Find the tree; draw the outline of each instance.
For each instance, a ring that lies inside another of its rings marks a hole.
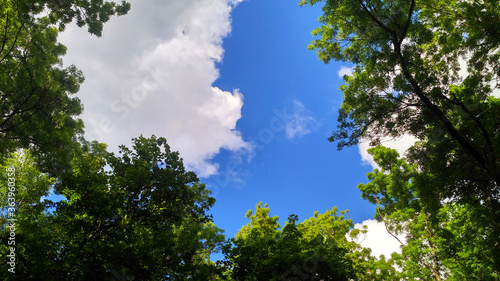
[[[54,28],[39,25],[32,33],[23,34],[26,40],[30,39],[29,43],[22,48],[16,47],[14,51],[1,62],[4,71],[0,74],[1,102],[0,106],[2,114],[0,124],[1,153],[5,156],[19,148],[31,148],[35,156],[48,156],[42,158],[40,165],[55,171],[67,159],[61,149],[71,150],[70,146],[83,131],[83,124],[81,120],[73,118],[82,112],[82,106],[78,98],[68,96],[77,92],[80,84],[83,80],[82,74],[74,66],[62,69],[54,65],[60,60],[60,56],[65,52],[65,48],[56,43],[57,32]]]
[[[4,165],[0,165],[0,193],[1,197],[0,206],[1,211],[0,220],[0,235],[2,243],[0,247],[0,258],[2,262],[0,266],[0,280],[17,280],[16,277],[23,272],[30,272],[28,280],[35,279],[36,273],[40,273],[39,278],[44,276],[44,269],[52,267],[48,253],[56,250],[53,238],[50,234],[49,215],[46,207],[47,201],[43,198],[48,195],[54,179],[40,172],[29,150],[21,150],[7,158]]]
[[[74,19],[79,27],[87,26],[89,33],[99,37],[102,35],[103,25],[105,23],[114,15],[121,16],[127,14],[131,7],[130,3],[123,1],[119,4],[101,0],[87,0],[74,2],[70,1],[44,0],[40,0],[36,1],[29,1],[29,6],[35,15],[42,13],[46,10],[49,10],[48,18],[50,19],[51,23],[59,25],[59,30],[64,30],[66,24],[71,23]]]
[[[418,195],[418,203],[426,208],[416,216],[406,214],[409,221],[431,222],[441,220],[443,207],[461,213],[462,208],[473,208],[476,215],[484,219],[476,224],[469,220],[471,230],[477,231],[476,235],[488,235],[487,241],[500,237],[500,121],[500,99],[494,96],[493,91],[498,90],[500,47],[497,27],[500,23],[500,6],[498,1],[441,1],[437,0],[407,1],[334,1],[326,0],[320,20],[323,25],[312,33],[321,37],[311,44],[309,48],[318,50],[319,57],[325,62],[332,60],[348,61],[355,64],[353,76],[344,76],[345,84],[341,87],[345,98],[339,112],[338,130],[330,137],[330,141],[338,141],[338,148],[357,144],[361,139],[367,139],[374,145],[379,144],[381,139],[400,136],[406,134],[415,136],[419,141],[407,152],[407,162],[417,173],[405,175],[411,179],[411,186]],[[430,267],[436,279],[442,262],[433,257],[436,262]],[[494,260],[493,272],[498,272],[500,261],[498,255],[490,255]],[[301,5],[323,2],[319,0],[302,0]],[[489,245],[500,253],[500,244],[496,242]],[[487,269],[490,265],[485,259],[479,259]],[[452,237],[442,236],[447,242]],[[470,245],[463,239],[463,246]],[[414,207],[404,207],[409,210]]]
[[[429,190],[436,191],[428,197],[438,196],[442,199],[462,200],[466,203],[481,202],[492,212],[499,210],[500,162],[500,122],[498,118],[500,111],[500,99],[491,96],[500,73],[498,27],[500,23],[500,9],[497,1],[441,1],[437,0],[411,1],[352,1],[348,0],[332,1],[327,0],[323,9],[324,13],[319,20],[323,25],[312,33],[320,37],[311,44],[309,48],[318,50],[319,57],[326,63],[333,59],[355,63],[353,76],[344,76],[345,83],[341,88],[344,95],[344,101],[340,109],[338,130],[331,136],[330,141],[338,141],[339,148],[356,144],[361,138],[370,140],[373,145],[379,143],[381,138],[410,134],[422,141],[414,147],[409,157],[423,170],[437,176],[430,183]],[[323,0],[302,0],[301,5],[319,3]],[[466,75],[460,73],[461,68],[468,70]]]
[[[353,224],[351,220],[345,218],[346,211],[337,216],[337,208],[332,209],[321,215],[316,212],[313,217],[297,225],[298,216],[294,215],[289,216],[287,223],[282,229],[279,224],[277,216],[269,217],[269,207],[261,202],[256,206],[255,215],[250,209],[245,216],[250,219],[250,223],[242,227],[230,244],[226,245],[224,252],[230,269],[230,276],[235,280],[348,280],[355,276],[353,262],[348,254],[355,248],[355,243],[347,240],[346,236]]]
[[[62,67],[61,59],[67,49],[57,41],[58,29],[62,29],[75,18],[79,26],[87,25],[90,33],[101,36],[103,24],[113,15],[121,15],[127,12],[130,5],[124,2],[120,6],[114,3],[99,1],[40,1],[0,0],[0,6],[0,153],[4,158],[19,148],[29,148],[37,159],[43,171],[49,171],[56,174],[68,167],[68,163],[72,157],[71,152],[83,133],[83,122],[75,117],[82,113],[83,107],[78,98],[74,97],[84,79],[82,73],[74,66]]]
[[[66,25],[75,20],[78,27],[87,26],[88,32],[99,37],[102,35],[103,26],[113,15],[121,16],[127,14],[131,7],[130,3],[123,1],[119,4],[101,0],[65,1],[51,0],[2,0],[2,5],[8,13],[17,13],[24,21],[28,20],[28,22],[36,18],[45,18],[49,19],[50,24],[58,26],[60,31],[64,30]],[[8,26],[13,14],[7,14],[5,21]]]
[[[210,280],[216,278],[218,273],[222,274],[210,259],[210,255],[219,248],[224,240],[221,229],[217,228],[206,213],[215,201],[194,173],[185,171],[182,160],[177,152],[172,152],[164,138],[148,138],[141,137],[133,140],[133,149],[121,147],[121,156],[116,156],[105,151],[105,145],[95,142],[83,144],[72,162],[72,169],[59,177],[54,183],[55,192],[62,195],[67,199],[58,202],[40,201],[40,197],[33,194],[33,199],[39,205],[36,219],[26,217],[24,213],[18,212],[17,217],[33,226],[20,224],[16,236],[23,248],[16,253],[18,260],[15,276],[7,273],[6,277],[29,280],[37,278],[55,280],[112,280],[118,275],[127,280],[183,280],[191,278],[197,280]],[[31,184],[26,184],[27,192],[36,187]],[[31,208],[20,201],[19,208]],[[34,235],[37,239],[27,239]]]
[[[499,276],[499,269],[498,264],[499,256],[498,252],[499,237],[494,235],[494,231],[492,218],[486,215],[485,206],[481,205],[462,204],[451,201],[440,203],[440,207],[436,210],[434,206],[428,207],[428,200],[422,200],[420,194],[422,189],[418,186],[420,182],[415,180],[420,174],[415,164],[410,164],[395,151],[381,146],[378,146],[369,150],[380,168],[367,174],[369,182],[358,186],[364,199],[377,206],[376,217],[379,221],[383,221],[387,229],[402,245],[402,254],[393,254],[391,262],[393,267],[398,267],[401,271],[399,278],[410,279],[417,277],[421,279],[430,280],[498,280]],[[396,238],[395,234],[404,234],[407,239],[402,241]]]

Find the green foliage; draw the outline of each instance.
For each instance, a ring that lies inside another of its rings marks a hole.
[[[0,276],[2,280],[18,279],[65,280],[112,280],[116,278],[130,280],[209,280],[223,274],[209,256],[221,247],[224,237],[206,213],[215,201],[194,173],[185,171],[182,160],[177,153],[171,151],[164,138],[136,138],[133,149],[121,147],[121,157],[106,152],[106,145],[83,140],[83,122],[76,118],[84,109],[78,98],[74,97],[84,79],[82,73],[74,66],[63,68],[61,61],[67,49],[57,41],[58,32],[74,20],[79,27],[86,26],[91,34],[101,36],[103,25],[114,15],[125,15],[131,6],[124,1],[120,4],[100,0],[78,1],[22,1],[0,0],[0,138],[2,213],[0,234],[3,241],[12,236],[14,223],[8,219],[15,217],[15,276],[7,271],[8,264],[2,263]],[[6,242],[0,249],[0,257],[6,261],[13,251]],[[56,202],[45,199],[51,189],[67,199]],[[15,178],[16,191],[11,193],[9,183]],[[10,158],[10,152],[21,151]],[[13,196],[17,201],[9,202]]]
[[[448,1],[432,0],[392,1],[302,0],[300,5],[324,3],[323,14],[319,19],[322,25],[312,33],[318,37],[309,47],[318,51],[318,57],[326,63],[332,60],[348,61],[355,64],[353,76],[344,76],[344,83],[341,87],[344,99],[339,111],[338,128],[329,139],[338,142],[339,149],[356,144],[362,139],[370,140],[371,145],[378,145],[382,139],[409,134],[420,140],[408,151],[406,160],[399,159],[394,152],[377,148],[374,154],[382,170],[376,170],[368,175],[370,183],[360,186],[364,198],[377,205],[377,218],[384,219],[390,231],[410,233],[408,244],[404,250],[405,263],[400,265],[408,275],[426,279],[449,275],[456,279],[485,280],[497,276],[500,268],[499,247],[500,227],[498,223],[500,217],[500,100],[492,95],[498,88],[500,48],[498,29],[500,22],[500,2],[496,0],[486,1]],[[484,254],[470,255],[469,240],[461,240],[467,234],[444,230],[444,225],[456,223],[450,217],[455,212],[462,213],[462,208],[473,209],[478,220],[463,221],[479,240],[474,240]],[[439,251],[453,244],[465,248],[450,250],[446,255]],[[467,263],[459,257],[471,256]],[[491,248],[481,248],[489,242]],[[459,256],[447,256],[450,252]]]
[[[310,49],[316,49],[321,60],[328,62],[332,60],[350,61],[356,65],[353,75],[344,77],[345,84],[341,88],[344,95],[344,101],[340,109],[338,130],[331,136],[330,141],[338,141],[338,148],[357,144],[361,138],[370,140],[372,144],[378,144],[382,138],[410,134],[422,141],[414,147],[410,156],[425,172],[437,174],[432,186],[442,199],[447,198],[488,200],[490,210],[499,210],[500,162],[499,101],[491,95],[500,73],[498,59],[500,55],[498,28],[500,10],[498,1],[475,2],[430,0],[424,1],[334,1],[302,0],[301,5],[324,2],[323,13],[319,20],[323,25],[312,33],[320,37],[310,45]],[[460,71],[461,61],[468,71],[464,78]]]
[[[36,0],[38,1],[10,0],[0,0],[0,156],[5,157],[19,148],[29,148],[39,163],[42,170],[56,175],[68,168],[68,163],[73,156],[69,152],[76,148],[76,142],[82,138],[84,123],[76,117],[82,113],[83,107],[78,98],[74,97],[84,79],[82,73],[74,66],[63,68],[61,61],[67,49],[57,41],[58,32],[64,29],[65,25],[76,19],[78,26],[87,26],[90,33],[101,36],[104,23],[114,15],[125,15],[130,8],[130,4],[123,2],[119,4],[100,0],[78,1]]]
[[[28,1],[14,1],[26,12],[27,16],[35,16],[48,13],[47,17],[51,24],[57,25],[61,31],[64,30],[65,26],[73,21],[80,27],[87,26],[88,32],[100,37],[102,34],[103,26],[111,17],[115,15],[119,16],[127,14],[131,7],[130,3],[123,1],[119,4],[101,0],[64,1],[52,0],[32,0]]]
[[[445,202],[439,201],[430,206],[428,200],[422,200],[421,194],[427,192],[427,186],[420,186],[421,182],[416,180],[417,177],[433,176],[420,173],[415,165],[411,165],[401,158],[396,151],[380,146],[369,150],[380,168],[367,174],[369,182],[358,186],[362,193],[362,197],[372,203],[377,205],[376,218],[384,222],[388,231],[392,234],[402,234],[406,235],[406,241],[400,241],[403,245],[402,254],[394,254],[390,262],[401,270],[400,278],[417,278],[443,280],[497,280],[499,276],[499,268],[496,262],[499,258],[498,251],[499,237],[495,235],[495,220],[487,214],[485,205],[479,204],[461,204],[451,201]]]
[[[224,240],[223,231],[215,226],[206,212],[216,202],[194,173],[185,171],[178,153],[171,151],[165,139],[153,137],[148,139],[141,136],[133,141],[133,150],[122,146],[120,157],[105,151],[105,145],[96,142],[83,144],[72,162],[72,169],[59,177],[54,186],[56,192],[67,198],[59,202],[41,201],[41,196],[46,196],[53,180],[38,171],[31,158],[18,160],[25,170],[16,167],[16,176],[20,187],[16,196],[19,200],[16,216],[19,222],[16,232],[16,240],[21,246],[16,251],[16,278],[27,280],[38,278],[45,280],[112,280],[114,274],[121,272],[134,280],[184,280],[189,277],[198,280],[210,280],[222,273],[210,259],[210,255],[222,246]],[[7,270],[5,262],[1,272],[6,279],[14,277]],[[4,218],[2,233],[3,239],[9,235]],[[9,251],[3,244],[1,254],[4,260]],[[31,195],[30,200],[24,200],[27,195]]]
[[[83,80],[83,74],[73,66],[61,68],[61,57],[66,53],[66,48],[57,42],[57,29],[50,26],[48,20],[31,18],[24,14],[20,3],[16,1],[3,1],[5,5],[0,7],[0,17],[2,21],[0,25],[0,30],[2,45],[0,56],[0,154],[4,157],[19,148],[30,148],[44,170],[57,171],[67,167],[68,153],[60,150],[64,148],[71,150],[75,140],[83,131],[83,122],[75,117],[81,113],[83,108],[78,98],[70,96],[77,92]]]
[[[23,150],[11,155],[0,168],[0,195],[2,199],[0,203],[1,214],[0,219],[0,235],[2,243],[0,247],[0,259],[4,262],[0,263],[0,280],[14,280],[20,272],[29,272],[25,280],[33,280],[39,271],[42,275],[37,277],[43,277],[45,268],[53,266],[51,259],[41,259],[51,251],[55,251],[53,236],[50,235],[48,222],[50,216],[47,212],[47,200],[41,199],[48,194],[54,179],[40,172],[33,158],[28,150]],[[15,262],[14,273],[7,271],[13,267],[6,262]]]
[[[301,5],[324,2],[322,24],[313,34],[320,37],[310,45],[325,63],[335,59],[356,64],[353,75],[344,77],[344,101],[339,112],[339,127],[329,140],[338,142],[338,148],[357,144],[362,137],[376,145],[383,138],[410,134],[420,139],[403,159],[396,151],[379,146],[369,150],[380,167],[368,174],[368,183],[359,185],[363,198],[377,206],[375,217],[385,223],[388,233],[405,235],[401,254],[375,258],[357,243],[367,229],[354,229],[346,211],[328,210],[299,223],[297,216],[291,215],[282,228],[277,216],[271,217],[269,207],[260,203],[247,213],[250,223],[242,227],[233,240],[226,241],[207,213],[216,201],[194,173],[186,171],[178,152],[172,152],[164,138],[136,138],[131,149],[122,146],[118,156],[106,151],[106,145],[83,140],[83,122],[77,118],[84,108],[75,95],[84,79],[76,66],[62,67],[61,60],[67,49],[57,41],[58,33],[74,20],[79,27],[86,26],[91,34],[101,37],[104,24],[113,16],[125,15],[131,7],[128,2],[37,0],[0,0],[0,238],[0,259],[15,260],[15,276],[7,270],[12,268],[7,262],[0,265],[0,280],[229,280],[499,280],[500,264],[500,159],[500,100],[492,95],[500,74],[500,1],[392,1],[302,0]],[[227,258],[215,264],[209,256],[222,249]],[[46,199],[52,189],[66,199],[56,202]]]
[[[339,217],[335,208],[320,215],[316,212],[315,216],[301,223],[296,224],[298,219],[296,215],[290,215],[284,228],[279,226],[277,216],[269,217],[269,207],[260,203],[256,205],[255,215],[251,210],[247,213],[250,223],[242,227],[235,237],[225,248],[226,262],[230,269],[230,277],[235,280],[348,280],[354,276],[353,262],[348,255],[358,247],[356,243],[348,241],[346,236],[353,225],[351,220],[346,218],[347,211],[342,211]]]

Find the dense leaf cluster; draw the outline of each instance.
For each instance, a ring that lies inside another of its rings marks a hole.
[[[206,213],[214,202],[205,186],[199,183],[195,173],[185,171],[182,162],[177,153],[170,151],[165,139],[152,137],[148,139],[141,137],[134,140],[134,151],[123,147],[122,155],[118,157],[105,151],[105,146],[96,142],[83,145],[72,163],[72,170],[62,175],[55,181],[39,171],[27,151],[16,154],[2,168],[2,176],[11,167],[15,167],[16,187],[16,206],[15,215],[18,220],[15,241],[17,263],[15,276],[9,272],[5,263],[0,266],[0,275],[4,281],[16,278],[27,280],[111,280],[114,271],[126,272],[127,276],[136,280],[183,280],[187,276],[203,281],[215,273],[214,265],[209,263],[209,255],[224,239],[219,228],[215,227]],[[10,236],[8,216],[9,201],[5,200],[2,204],[2,242]],[[55,202],[40,197],[47,195],[52,187],[67,199]],[[3,244],[0,251],[4,259],[9,252],[7,244]],[[5,193],[7,180],[3,177],[1,189]]]
[[[353,226],[352,221],[345,218],[346,212],[342,212],[338,217],[336,209],[329,210],[324,214],[317,214],[302,223],[297,224],[298,217],[292,214],[283,228],[277,223],[278,217],[269,217],[269,209],[267,205],[262,206],[262,202],[257,204],[255,214],[249,211],[246,216],[252,221],[242,228],[226,247],[224,251],[232,280],[349,280],[355,276],[353,260],[348,255],[358,247],[355,243],[348,241],[347,235]]]

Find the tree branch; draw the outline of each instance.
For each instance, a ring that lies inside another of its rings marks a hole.
[[[385,219],[383,215],[382,215],[380,211],[380,207],[381,203],[378,197],[374,196],[372,196],[377,202],[378,208],[377,206],[377,211],[379,215],[384,223],[385,228],[388,234],[389,234],[394,238],[403,246],[405,246],[405,244],[395,235],[389,230]]]
[[[485,159],[464,136],[461,135],[443,111],[428,98],[425,94],[423,90],[413,76],[410,71],[406,59],[403,55],[401,51],[401,45],[398,41],[396,36],[393,41],[395,49],[394,51],[398,59],[400,65],[402,69],[403,74],[406,79],[410,84],[412,88],[415,93],[424,104],[426,108],[430,110],[440,121],[453,138],[455,140],[472,156],[483,169],[490,170]]]

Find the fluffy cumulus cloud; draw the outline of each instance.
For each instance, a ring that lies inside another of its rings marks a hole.
[[[231,30],[230,13],[239,0],[200,0],[178,1],[153,0],[147,1],[131,0],[132,7],[128,15],[112,19],[104,27],[103,37],[97,38],[88,34],[86,30],[71,26],[61,35],[61,41],[69,48],[64,60],[65,65],[74,64],[84,72],[86,80],[78,95],[86,108],[82,117],[85,123],[87,139],[95,139],[108,144],[111,151],[116,151],[119,144],[130,145],[130,139],[142,134],[146,137],[153,135],[166,137],[173,150],[179,150],[188,169],[194,170],[201,176],[208,176],[217,173],[217,165],[210,160],[222,149],[237,151],[249,149],[249,144],[244,141],[235,124],[241,117],[241,109],[243,105],[243,95],[237,90],[230,92],[211,86],[220,75],[215,63],[222,61],[223,54],[222,40]]]
[[[373,256],[378,257],[383,254],[386,258],[390,257],[393,252],[401,253],[401,244],[398,240],[388,233],[383,222],[379,222],[373,219],[371,219],[362,222],[354,225],[356,229],[362,229],[364,224],[365,226],[366,224],[368,232],[361,242],[361,246],[366,248],[370,248]],[[401,242],[405,243],[404,235],[395,235]]]

